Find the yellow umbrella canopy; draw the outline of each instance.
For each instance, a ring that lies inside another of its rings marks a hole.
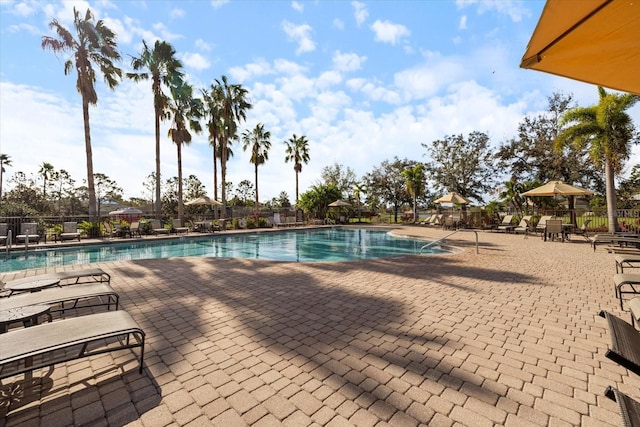
[[[436,203],[443,203],[462,204],[466,204],[470,203],[470,201],[459,194],[455,192],[452,192],[434,201]]]
[[[185,205],[205,205],[218,206],[222,206],[222,203],[218,201],[207,196],[203,196],[187,202],[186,201]]]
[[[640,79],[637,74],[640,69],[640,2],[627,0],[582,0],[578,1],[556,0],[547,0],[544,8],[519,67],[541,71],[613,89],[640,95]]]
[[[341,200],[337,200],[327,205],[330,207],[347,207],[351,206],[350,203]]]
[[[561,181],[551,181],[541,186],[528,191],[522,194],[523,196],[532,197],[557,196],[576,196],[591,195],[595,192],[575,186],[567,184]]]

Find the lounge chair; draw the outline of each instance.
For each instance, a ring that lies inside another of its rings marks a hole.
[[[112,306],[117,311],[119,304],[119,295],[106,283],[95,283],[79,286],[67,286],[59,288],[44,289],[38,292],[23,293],[6,298],[0,298],[0,311],[9,310],[21,307],[43,304],[52,306],[50,310],[51,313],[62,312],[69,310],[102,306],[106,306],[107,310],[111,310]]]
[[[596,234],[591,241],[594,253],[598,244],[607,244],[612,245],[608,250],[610,252],[616,252],[617,250],[612,246],[617,245],[621,253],[631,248],[637,253],[637,251],[640,247],[640,236],[625,234]]]
[[[620,318],[606,311],[602,311],[598,314],[607,320],[611,344],[604,356],[635,373],[640,375],[640,332],[636,330],[633,326]]]
[[[588,241],[590,241],[587,228],[589,224],[589,223],[593,220],[589,219],[583,222],[582,226],[578,228],[574,228],[574,229],[571,234],[582,236]]]
[[[505,215],[501,222],[497,227],[498,232],[499,231],[503,230],[507,232],[511,232],[515,227],[515,226],[511,224],[513,217],[513,215]]]
[[[119,231],[116,227],[106,220],[103,224],[104,228],[104,235],[109,238],[114,237],[118,235]],[[118,227],[120,226],[118,223]]]
[[[71,240],[76,239],[80,242],[80,233],[77,227],[77,222],[63,222],[63,231],[60,235],[60,238],[62,241],[67,240]]]
[[[136,234],[138,237],[142,237],[140,230],[140,226],[139,221],[132,221],[130,225],[130,229],[129,234],[130,232],[130,237],[134,237]]]
[[[0,334],[0,380],[6,378],[61,363],[108,352],[140,347],[139,370],[141,374],[143,368],[145,333],[128,313],[122,310],[118,310],[65,319]]]
[[[615,288],[615,295],[619,300],[621,309],[623,309],[623,294],[640,294],[640,274],[615,274],[613,277]],[[629,291],[624,289],[629,288]]]
[[[0,291],[7,285],[13,285],[36,280],[47,279],[56,279],[60,280],[60,286],[88,283],[110,283],[110,275],[99,268],[85,268],[87,269],[74,270],[36,275],[4,282],[0,279]]]
[[[517,226],[514,227],[512,231],[517,234],[521,232],[525,234],[525,235],[530,231],[529,226],[530,228],[530,223],[532,216],[528,215],[524,215],[526,216],[523,216],[520,222]]]
[[[614,256],[616,267],[616,273],[624,273],[624,268],[625,266],[629,268],[635,268],[640,267],[640,256],[632,255],[619,254]]]
[[[0,223],[0,244],[5,244],[6,246],[8,229],[7,223]]]
[[[168,228],[164,228],[161,223],[158,219],[151,219],[150,222],[153,233],[157,235],[158,234],[168,234],[172,231]]]
[[[181,223],[180,219],[179,218],[175,218],[173,219],[172,220],[172,230],[176,233],[188,233],[189,229],[188,227],[184,227]]]
[[[608,386],[604,393],[605,396],[618,403],[619,410],[623,420],[623,425],[631,427],[640,425],[640,402],[630,397],[626,394],[621,392],[612,386]]]
[[[420,225],[430,225],[435,221],[436,215],[437,214],[432,214],[431,216],[420,222]]]
[[[40,237],[37,231],[37,223],[21,223],[21,230],[20,234],[16,236],[16,241],[19,243],[25,243],[26,241],[39,243]]]

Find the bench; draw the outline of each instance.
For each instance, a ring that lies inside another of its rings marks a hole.
[[[119,303],[119,295],[106,283],[93,283],[80,286],[68,286],[60,288],[46,289],[38,292],[24,293],[6,298],[0,298],[0,310],[8,310],[26,306],[42,304],[51,305],[51,313],[62,312],[68,310],[86,308],[101,306],[106,306],[107,310],[111,310],[112,305],[117,311]]]
[[[636,268],[640,267],[640,256],[628,255],[615,255],[614,259],[616,266],[616,273],[624,273],[624,267],[632,268]]]
[[[617,402],[623,419],[623,424],[626,426],[636,426],[640,425],[640,403],[634,399],[616,389],[609,385],[605,391],[605,396]]]
[[[65,319],[0,334],[0,380],[49,366],[90,356],[125,349],[140,347],[139,372],[142,373],[143,366],[145,334],[132,317],[125,311],[119,310]]]
[[[615,287],[615,295],[620,301],[620,306],[623,310],[623,294],[640,294],[640,274],[624,274],[620,273],[614,275],[613,279]],[[623,288],[628,288],[631,290],[623,290]]]

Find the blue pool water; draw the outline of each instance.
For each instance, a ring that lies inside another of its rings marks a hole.
[[[364,229],[332,228],[221,235],[203,237],[186,237],[177,239],[140,241],[132,243],[122,243],[53,249],[31,249],[26,254],[22,251],[0,255],[0,272],[107,261],[181,257],[210,257],[247,258],[279,261],[314,262],[346,261],[390,257],[409,254],[417,254],[426,241],[391,236],[387,231]],[[430,253],[444,253],[443,249],[433,248]]]

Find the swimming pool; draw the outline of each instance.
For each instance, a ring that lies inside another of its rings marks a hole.
[[[323,262],[359,260],[389,257],[410,254],[417,254],[426,241],[393,236],[382,230],[343,228],[323,228],[317,229],[230,234],[202,237],[183,237],[175,239],[138,241],[134,242],[61,248],[33,249],[26,253],[22,251],[0,256],[0,272],[6,272],[27,269],[110,261],[181,257],[212,257],[260,259],[278,261],[303,262]],[[436,247],[422,253],[444,253],[449,252]]]

